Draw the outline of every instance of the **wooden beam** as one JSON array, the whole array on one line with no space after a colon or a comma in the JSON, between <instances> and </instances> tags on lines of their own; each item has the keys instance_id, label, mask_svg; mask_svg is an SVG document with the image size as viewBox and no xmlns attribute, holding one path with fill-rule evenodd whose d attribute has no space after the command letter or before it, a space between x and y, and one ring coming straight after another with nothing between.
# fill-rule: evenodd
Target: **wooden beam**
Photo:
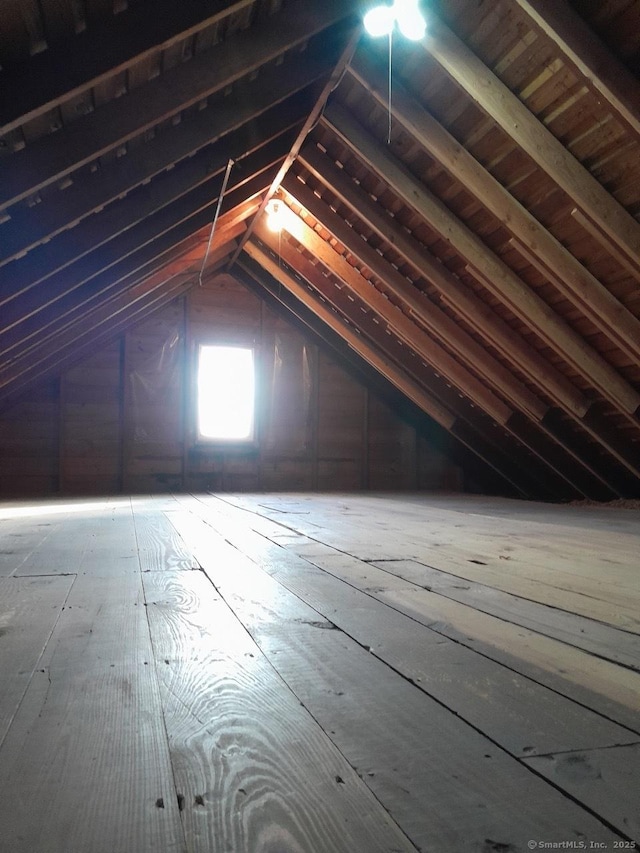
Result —
<instances>
[{"instance_id":1,"label":"wooden beam","mask_svg":"<svg viewBox=\"0 0 640 853\"><path fill-rule=\"evenodd\" d=\"M385 331L372 312L368 315L359 310L355 301L332 284L333 279L326 278L319 269L286 241L279 241L277 236L265 230L264 235L273 252L271 260L278 268L284 262L298 275L302 276L318 294L322 304L333 307L354 329L360 330L360 338L369 340L374 347L392 357L404 375L419 383L456 417L450 430L453 435L475 452L520 491L530 494L567 494L567 481L540 458L530 457L528 448L517 440L514 448L509 431L500 429L495 423L454 389L425 362L418 358L408 358L407 348L396 342L394 335ZM526 453L532 462L517 464L507 453ZM571 486L569 494L575 496L582 493ZM311 309L318 298L312 297ZM263 227L258 224L256 232Z\"/></svg>"},{"instance_id":2,"label":"wooden beam","mask_svg":"<svg viewBox=\"0 0 640 853\"><path fill-rule=\"evenodd\" d=\"M0 380L0 401L4 407L24 393L25 389L34 383L61 371L116 337L130 325L143 319L151 313L179 296L195 284L193 276L181 276L162 287L155 287L148 293L144 292L144 283L137 288L143 293L130 293L120 297L119 302L104 307L87 320L87 328L74 325L69 335L58 340L55 348L39 353L39 357L26 364L18 365L9 373L4 374Z\"/></svg>"},{"instance_id":3,"label":"wooden beam","mask_svg":"<svg viewBox=\"0 0 640 853\"><path fill-rule=\"evenodd\" d=\"M429 34L420 44L436 60L451 77L555 182L575 203L609 238L640 272L640 225L565 147L454 33L434 15L429 15Z\"/></svg>"},{"instance_id":4,"label":"wooden beam","mask_svg":"<svg viewBox=\"0 0 640 853\"><path fill-rule=\"evenodd\" d=\"M120 332L150 313L196 285L197 281L197 270L183 270L162 276L158 275L143 279L127 290L103 301L85 314L82 324L70 322L56 334L41 342L29 354L28 358L20 359L0 371L0 398L22 392L25 385L57 373L69 364L81 359L84 355L115 338ZM235 239L219 245L211 252L207 267L207 275L212 275L221 267L229 252L235 248Z\"/></svg>"},{"instance_id":5,"label":"wooden beam","mask_svg":"<svg viewBox=\"0 0 640 853\"><path fill-rule=\"evenodd\" d=\"M293 271L279 263L277 268L283 272L279 279L269 273L262 264L275 259L253 241L246 245L256 252L262 252L260 262L251 259L245 249L234 270L234 275L260 297L274 303L274 308L282 307L314 334L322 344L330 347L342 359L362 372L362 382L384 393L384 384L378 388L376 382L386 383L423 417L426 413L395 386L375 367L358 354L340 334L327 326L314 307L314 299L307 290L311 302L307 308L288 288L288 282L292 279L300 284ZM435 427L439 427L454 440L467 455L466 464L484 465L496 472L502 480L523 497L541 493L527 477L520 477L518 486L513 481L515 474L513 464L502 454L458 415L452 411L453 422L450 430L429 416ZM423 388L423 393L428 393L438 406L442 406L435 395L431 395L427 388ZM382 351L373 342L374 352ZM357 335L358 339L366 343L364 336ZM352 330L352 326L347 323L344 328ZM334 318L340 316L329 311ZM462 398L457 397L458 405Z\"/></svg>"},{"instance_id":6,"label":"wooden beam","mask_svg":"<svg viewBox=\"0 0 640 853\"><path fill-rule=\"evenodd\" d=\"M136 275L134 281L127 279L119 282L113 287L86 294L81 290L74 300L68 300L51 321L46 322L33 333L21 340L18 353L11 362L12 366L20 361L31 357L32 353L57 340L61 334L72 331L74 326L83 328L89 315L102 306L112 303L122 295L129 293L143 281L151 288L179 275L183 275L194 281L198 279L205 257L209 233L197 245L180 257L152 272ZM236 246L236 239L247 229L243 221L232 224L224 223L221 216L218 223L221 227L217 228L203 272L203 276L208 275L212 264L222 247Z\"/></svg>"},{"instance_id":7,"label":"wooden beam","mask_svg":"<svg viewBox=\"0 0 640 853\"><path fill-rule=\"evenodd\" d=\"M626 452L620 453L620 445L611 434L611 427L600 433L595 431L591 425L592 423L590 416L592 408L598 403L593 400L588 410L580 419L580 423L588 432L623 464L629 468L636 476L640 476L640 461L630 445L626 447ZM472 267L466 266L467 272L486 288L489 286L489 280ZM634 413L626 413L629 421L634 427L638 427L638 410Z\"/></svg>"},{"instance_id":8,"label":"wooden beam","mask_svg":"<svg viewBox=\"0 0 640 853\"><path fill-rule=\"evenodd\" d=\"M631 259L620 250L619 246L603 233L599 225L588 216L580 208L572 208L571 215L580 225L587 232L598 242L633 276L638 276L638 264L637 259Z\"/></svg>"},{"instance_id":9,"label":"wooden beam","mask_svg":"<svg viewBox=\"0 0 640 853\"><path fill-rule=\"evenodd\" d=\"M399 196L418 213L482 274L492 293L505 303L553 349L565 359L605 397L625 413L634 413L640 405L640 395L558 315L535 293L466 226L455 217L441 201L417 182L415 178L341 107L332 104L326 110L323 118L358 157L386 181Z\"/></svg>"},{"instance_id":10,"label":"wooden beam","mask_svg":"<svg viewBox=\"0 0 640 853\"><path fill-rule=\"evenodd\" d=\"M102 306L109 304L131 292L142 282L146 282L149 288L181 275L196 281L202 266L208 240L208 232L204 238L180 257L175 257L156 268L145 268L118 281L109 287L103 287L86 293L82 291L73 298L66 299L56 314L43 320L36 319L24 324L24 336L6 353L4 366L0 366L0 378L5 370L11 370L16 365L27 362L45 348L56 343L62 335L73 333L74 326L81 330L86 324L87 316ZM208 274L212 261L221 246L236 245L235 241L247 227L240 222L217 233L212 245L204 274Z\"/></svg>"},{"instance_id":11,"label":"wooden beam","mask_svg":"<svg viewBox=\"0 0 640 853\"><path fill-rule=\"evenodd\" d=\"M504 425L509 429L517 427L517 434L521 441L548 461L555 460L554 467L561 471L567 465L566 453L582 468L589 472L588 480L593 488L593 478L610 489L606 472L598 472L569 446L564 444L543 425L549 408L439 308L416 288L372 247L367 244L341 217L334 213L306 186L289 174L282 187L293 200L308 211L347 250L348 254L358 259L384 284L385 290L393 294L417 321L458 357L472 372L480 374L492 389L496 390L523 414L521 420L514 416L518 413L513 411ZM527 420L532 419L540 430L548 433L550 439L544 439ZM431 362L434 367L446 374L446 368ZM559 454L559 442L565 455L563 460ZM306 246L314 255L318 251Z\"/></svg>"},{"instance_id":12,"label":"wooden beam","mask_svg":"<svg viewBox=\"0 0 640 853\"><path fill-rule=\"evenodd\" d=\"M82 287L83 298L104 293L116 286L126 286L125 280L131 277L135 280L139 279L141 270L204 226L211 225L218 199L210 199L194 213L192 205L179 203L158 221L152 217L144 223L143 240L132 239L126 250L122 241L113 247L113 256L110 261L103 256L99 272L95 267L86 268L82 266L74 272ZM10 352L19 352L29 340L42 334L56 318L55 313L52 317L45 314L45 320L35 317L17 326L5 336L0 336L0 348L6 358ZM249 198L267 187L277 167L270 167L240 188L241 197L227 196L229 210L244 201L244 194ZM69 278L71 268L63 273ZM71 308L76 301L72 294ZM65 310L59 307L60 314ZM138 279L134 277L138 271Z\"/></svg>"},{"instance_id":13,"label":"wooden beam","mask_svg":"<svg viewBox=\"0 0 640 853\"><path fill-rule=\"evenodd\" d=\"M535 257L535 265L550 282L622 350L635 361L640 361L640 322L548 231L432 116L398 82L394 82L391 110L395 118L454 178L462 183L511 233L528 258ZM359 50L348 70L371 94L379 104L387 108L388 97L385 73L366 51ZM553 9L565 7L559 0L553 0ZM520 4L532 5L524 0Z\"/></svg>"},{"instance_id":14,"label":"wooden beam","mask_svg":"<svg viewBox=\"0 0 640 853\"><path fill-rule=\"evenodd\" d=\"M395 297L421 326L448 348L472 371L481 375L486 382L512 403L536 421L541 421L549 407L531 392L453 320L394 267L324 203L305 185L289 174L282 185L288 196L305 209L344 246L348 253L356 258L382 282L385 289ZM303 244L311 251L315 251L302 240ZM362 295L366 302L366 292Z\"/></svg>"},{"instance_id":15,"label":"wooden beam","mask_svg":"<svg viewBox=\"0 0 640 853\"><path fill-rule=\"evenodd\" d=\"M220 182L230 157L237 157L237 167L232 171L230 191L248 176L282 160L295 134L295 127L282 129L279 125L268 129L266 144L246 157L242 155L253 136L252 129L242 128L210 149L205 150L156 178L131 196L114 202L102 211L84 220L75 228L61 233L50 241L36 248L26 256L0 268L0 305L4 305L0 331L8 329L30 310L42 304L43 293L47 304L77 286L73 274L63 275L65 270L85 259L83 266L90 268L92 264L104 264L108 257L123 257L115 246L119 243L135 248L142 243L144 233L153 220L162 221L164 209L170 208L166 217L171 218L181 199L188 215L218 196ZM47 287L35 287L48 281Z\"/></svg>"},{"instance_id":16,"label":"wooden beam","mask_svg":"<svg viewBox=\"0 0 640 853\"><path fill-rule=\"evenodd\" d=\"M333 275L346 285L368 311L373 311L384 323L388 334L394 334L416 354L418 358L442 376L498 424L511 433L510 425L515 413L463 366L439 346L369 282L341 255L299 218L286 216L284 227L293 234L298 242ZM580 479L584 479L584 472L576 479L574 473L567 474L564 469L567 459L560 459L557 453L540 453L540 442L534 433L532 441L527 438L532 429L520 428L517 435L518 440L538 457L540 463L547 466L575 489L586 496L588 492L583 491L579 485ZM256 227L255 234L274 250L281 252L294 267L300 262L301 255L286 243L277 239L261 221ZM335 292L328 298L335 304ZM593 486L593 478L590 470L589 481ZM543 449L550 449L548 441ZM584 464L577 460L583 469Z\"/></svg>"},{"instance_id":17,"label":"wooden beam","mask_svg":"<svg viewBox=\"0 0 640 853\"><path fill-rule=\"evenodd\" d=\"M276 176L263 201L260 209L252 222L234 257L230 261L229 267L230 269L242 250L244 243L249 240L253 232L254 222L258 221L266 206L298 155L300 149L306 138L318 121L326 105L328 98L338 85L341 78L352 57L361 34L361 27L354 27L338 61L329 79L323 87L311 111Z\"/></svg>"},{"instance_id":18,"label":"wooden beam","mask_svg":"<svg viewBox=\"0 0 640 853\"><path fill-rule=\"evenodd\" d=\"M222 139L236 151L242 150L241 138L244 133L247 154L257 146L257 139L266 135L269 139L278 124L284 129L309 112L304 90L322 76L330 72L332 55L325 48L322 52L310 49L281 65L268 67L252 82L241 81L234 86L233 93L216 104L186 117L180 123L164 128L160 134L127 152L125 156L72 183L63 191L43 199L36 211L18 206L11 210L11 218L0 225L0 266L20 254L99 210L141 184L145 183L176 163Z\"/></svg>"},{"instance_id":19,"label":"wooden beam","mask_svg":"<svg viewBox=\"0 0 640 853\"><path fill-rule=\"evenodd\" d=\"M255 0L238 0L230 3L225 0L192 0L187 4L176 4L170 0L144 0L128 6L123 12L100 20L99 26L91 27L65 42L51 45L45 51L30 58L26 67L18 62L2 68L4 85L0 93L0 135L51 110L151 56L193 36L205 28L211 27L251 5Z\"/></svg>"},{"instance_id":20,"label":"wooden beam","mask_svg":"<svg viewBox=\"0 0 640 853\"><path fill-rule=\"evenodd\" d=\"M0 209L11 205L68 174L182 110L223 89L289 50L307 41L314 35L349 16L357 5L356 0L291 0L286 7L258 29L238 33L216 46L120 98L111 101L53 134L42 137L0 162Z\"/></svg>"},{"instance_id":21,"label":"wooden beam","mask_svg":"<svg viewBox=\"0 0 640 853\"><path fill-rule=\"evenodd\" d=\"M296 240L332 274L338 278L370 308L374 311L389 329L403 340L420 358L424 359L499 424L504 425L512 414L512 410L484 384L465 367L453 357L399 308L395 305L340 254L301 219L290 212L295 222L289 225L289 215L285 219L284 228L294 235ZM256 236L268 244L270 235L262 221L255 226Z\"/></svg>"},{"instance_id":22,"label":"wooden beam","mask_svg":"<svg viewBox=\"0 0 640 853\"><path fill-rule=\"evenodd\" d=\"M630 72L622 62L617 59L585 21L565 0L516 0L516 4L525 14L531 23L561 51L564 60L573 67L600 99L605 101L617 119L627 126L636 136L640 138L640 84L637 77Z\"/></svg>"},{"instance_id":23,"label":"wooden beam","mask_svg":"<svg viewBox=\"0 0 640 853\"><path fill-rule=\"evenodd\" d=\"M393 247L417 272L438 289L443 300L475 330L492 341L492 345L509 361L515 363L528 378L576 416L583 416L590 404L572 384L518 335L496 314L437 259L402 230L398 225L373 199L327 156L323 155L315 146L308 144L302 148L300 162L319 179L327 184L333 193L384 240L389 242Z\"/></svg>"},{"instance_id":24,"label":"wooden beam","mask_svg":"<svg viewBox=\"0 0 640 853\"><path fill-rule=\"evenodd\" d=\"M132 222L128 217L126 200L103 222L101 217L93 217L78 227L77 244L74 238L75 231L60 235L53 248L54 258L62 238L64 247L72 253L80 252L79 259L67 258L65 263L58 263L58 272L25 286L23 280L11 276L13 263L0 271L0 283L4 275L7 279L6 289L21 283L23 289L12 295L19 296L4 306L0 331L0 352L8 334L27 318L45 310L49 313L55 302L71 294L89 280L119 261L174 225L177 217L186 218L201 210L210 208L213 200L219 198L220 173L207 181L173 199L170 193L166 203L157 210L157 199L164 197L164 191L156 194L146 213L141 215L138 203L146 204L144 196L129 200L136 205ZM275 163L279 163L287 149L291 137L284 136L246 160L247 174L260 173ZM247 180L240 169L233 177L230 192ZM182 176L174 170L165 177L171 183L176 177L181 186ZM35 262L28 266L26 258L20 269L38 272ZM118 221L128 229L118 234ZM116 228L116 236L111 237L111 228Z\"/></svg>"},{"instance_id":25,"label":"wooden beam","mask_svg":"<svg viewBox=\"0 0 640 853\"><path fill-rule=\"evenodd\" d=\"M354 352L379 372L423 411L446 429L450 429L455 420L454 415L430 396L383 354L377 351L335 313L312 296L310 292L276 261L251 241L245 244L244 250L247 255L258 262L262 269L281 283L302 303L343 339Z\"/></svg>"}]
</instances>

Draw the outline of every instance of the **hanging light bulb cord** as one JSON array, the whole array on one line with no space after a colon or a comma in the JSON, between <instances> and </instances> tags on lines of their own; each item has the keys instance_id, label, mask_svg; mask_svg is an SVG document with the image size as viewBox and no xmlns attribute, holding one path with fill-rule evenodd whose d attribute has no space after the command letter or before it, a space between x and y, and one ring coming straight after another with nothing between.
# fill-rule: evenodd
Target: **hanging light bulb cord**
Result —
<instances>
[{"instance_id":1,"label":"hanging light bulb cord","mask_svg":"<svg viewBox=\"0 0 640 853\"><path fill-rule=\"evenodd\" d=\"M208 260L217 222L231 171L235 161L231 157L228 161L221 189L218 200L214 217L212 224L205 254L202 263L198 278L199 287L203 286L203 274Z\"/></svg>"},{"instance_id":2,"label":"hanging light bulb cord","mask_svg":"<svg viewBox=\"0 0 640 853\"><path fill-rule=\"evenodd\" d=\"M391 5L383 4L372 9L365 15L363 21L365 29L371 37L378 37L388 35L389 44L388 51L388 122L387 145L391 143L392 121L392 71L393 33L396 25L402 35L411 41L418 41L424 38L426 30L426 21L420 10L419 0L397 0Z\"/></svg>"},{"instance_id":3,"label":"hanging light bulb cord","mask_svg":"<svg viewBox=\"0 0 640 853\"><path fill-rule=\"evenodd\" d=\"M388 129L387 144L389 145L391 141L392 117L392 56L393 34L393 30L390 30L388 38L389 38L388 74Z\"/></svg>"}]
</instances>

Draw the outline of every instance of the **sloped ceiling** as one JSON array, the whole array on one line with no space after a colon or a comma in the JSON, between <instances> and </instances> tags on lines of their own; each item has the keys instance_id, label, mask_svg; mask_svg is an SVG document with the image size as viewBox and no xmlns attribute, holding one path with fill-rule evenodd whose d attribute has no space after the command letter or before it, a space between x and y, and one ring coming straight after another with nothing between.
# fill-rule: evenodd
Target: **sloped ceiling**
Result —
<instances>
[{"instance_id":1,"label":"sloped ceiling","mask_svg":"<svg viewBox=\"0 0 640 853\"><path fill-rule=\"evenodd\" d=\"M223 270L282 299L290 309L303 305L441 426L533 496L609 498L640 495L640 18L640 0L423 0L430 31L420 44L393 40L389 91L389 45L361 34L361 16L371 4L338 0L5 0L0 37L0 406L193 286ZM267 229L263 209L274 196L288 213L280 233Z\"/></svg>"}]
</instances>

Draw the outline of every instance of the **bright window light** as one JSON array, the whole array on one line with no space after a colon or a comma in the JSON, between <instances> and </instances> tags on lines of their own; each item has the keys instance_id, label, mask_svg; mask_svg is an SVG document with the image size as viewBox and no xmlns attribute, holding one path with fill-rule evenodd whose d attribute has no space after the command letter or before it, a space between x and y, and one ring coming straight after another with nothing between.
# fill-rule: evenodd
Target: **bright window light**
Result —
<instances>
[{"instance_id":1,"label":"bright window light","mask_svg":"<svg viewBox=\"0 0 640 853\"><path fill-rule=\"evenodd\" d=\"M255 396L254 351L249 347L201 345L199 351L197 384L198 388L198 431L201 438L224 441L248 441L254 438L254 400Z\"/></svg>"}]
</instances>

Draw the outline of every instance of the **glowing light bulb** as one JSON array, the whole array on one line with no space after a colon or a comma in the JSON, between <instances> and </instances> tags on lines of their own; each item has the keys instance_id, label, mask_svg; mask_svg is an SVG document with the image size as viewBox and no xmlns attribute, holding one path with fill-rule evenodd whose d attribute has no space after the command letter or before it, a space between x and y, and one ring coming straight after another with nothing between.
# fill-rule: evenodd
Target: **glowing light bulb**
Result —
<instances>
[{"instance_id":1,"label":"glowing light bulb","mask_svg":"<svg viewBox=\"0 0 640 853\"><path fill-rule=\"evenodd\" d=\"M267 215L266 226L273 232L278 232L282 229L283 221L282 202L277 199L271 199L267 205L266 210Z\"/></svg>"},{"instance_id":2,"label":"glowing light bulb","mask_svg":"<svg viewBox=\"0 0 640 853\"><path fill-rule=\"evenodd\" d=\"M394 9L391 6L381 5L374 8L367 13L363 20L366 31L373 37L378 37L388 35L392 32L395 19Z\"/></svg>"},{"instance_id":3,"label":"glowing light bulb","mask_svg":"<svg viewBox=\"0 0 640 853\"><path fill-rule=\"evenodd\" d=\"M426 30L426 22L419 9L418 4L407 0L400 2L396 1L395 15L400 32L408 39L414 41L418 41L424 38Z\"/></svg>"}]
</instances>

